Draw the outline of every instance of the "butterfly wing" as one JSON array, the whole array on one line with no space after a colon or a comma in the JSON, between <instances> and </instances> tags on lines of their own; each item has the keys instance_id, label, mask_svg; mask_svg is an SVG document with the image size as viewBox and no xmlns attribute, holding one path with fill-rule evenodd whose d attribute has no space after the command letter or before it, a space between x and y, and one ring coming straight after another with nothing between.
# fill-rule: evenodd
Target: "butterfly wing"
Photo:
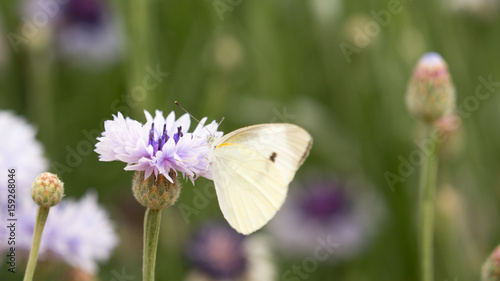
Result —
<instances>
[{"instance_id":1,"label":"butterfly wing","mask_svg":"<svg viewBox=\"0 0 500 281\"><path fill-rule=\"evenodd\" d=\"M259 229L263 226L272 218L283 203L285 199L287 191L287 185L276 166L268 159L253 149L237 144L229 144L221 146L216 149L215 161L212 164L212 174L214 181L218 199L221 210L225 218L234 229L243 234L249 234Z\"/></svg>"},{"instance_id":2,"label":"butterfly wing","mask_svg":"<svg viewBox=\"0 0 500 281\"><path fill-rule=\"evenodd\" d=\"M281 173L286 184L290 183L299 167L307 157L312 144L312 138L309 133L297 125L285 123L277 123L273 124L261 124L245 127L234 131L222 137L215 145L218 147L227 143L239 144L255 150L270 160L278 169Z\"/></svg>"},{"instance_id":3,"label":"butterfly wing","mask_svg":"<svg viewBox=\"0 0 500 281\"><path fill-rule=\"evenodd\" d=\"M249 234L261 228L275 215L285 200L289 182L293 179L295 173L308 155L312 142L312 138L304 129L292 124L261 124L247 127L237 130L226 135L217 141L213 153L212 172L220 207L226 219L234 229L244 234Z\"/></svg>"}]
</instances>

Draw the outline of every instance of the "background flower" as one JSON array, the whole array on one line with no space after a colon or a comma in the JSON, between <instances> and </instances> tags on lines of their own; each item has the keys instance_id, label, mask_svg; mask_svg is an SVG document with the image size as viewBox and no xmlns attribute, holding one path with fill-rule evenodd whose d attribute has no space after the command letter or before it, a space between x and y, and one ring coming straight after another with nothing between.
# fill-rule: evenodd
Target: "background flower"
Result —
<instances>
[{"instance_id":1,"label":"background flower","mask_svg":"<svg viewBox=\"0 0 500 281\"><path fill-rule=\"evenodd\" d=\"M238 281L269 281L274 280L275 275L275 271L270 252L269 241L265 236L261 235L244 236L238 233L225 223L209 222L202 225L194 234L187 247L186 256L193 270L186 277L185 281L233 280Z\"/></svg>"},{"instance_id":2,"label":"background flower","mask_svg":"<svg viewBox=\"0 0 500 281\"><path fill-rule=\"evenodd\" d=\"M73 266L94 275L97 271L97 262L103 262L109 260L112 250L116 247L118 240L114 227L106 210L99 206L97 202L97 193L89 192L81 199L76 201L65 197L61 203L51 208L43 233L40 247L39 260L47 260L55 257ZM31 247L37 208L36 203L31 199L30 190L31 185L35 178L47 168L47 162L43 155L43 149L41 145L35 138L36 130L23 119L8 111L0 111L0 129L4 134L0 141L0 168L3 178L7 179L8 169L15 168L16 190L16 199L15 214L16 222L15 241L16 253L19 257L28 256ZM7 209L7 181L1 181L0 186L1 197L0 206L0 220L6 221ZM10 235L8 228L2 227L0 231L0 250L2 254L9 251L10 245L4 243Z\"/></svg>"},{"instance_id":3,"label":"background flower","mask_svg":"<svg viewBox=\"0 0 500 281\"><path fill-rule=\"evenodd\" d=\"M0 168L0 177L3 179L8 179L8 169L14 168L16 171L16 191L21 200L25 198L32 199L29 195L30 190L33 180L47 168L47 160L44 158L42 145L36 139L36 129L24 119L17 116L12 111L4 111L0 110L0 130L4 133L0 139ZM0 198L7 198L7 181L0 181ZM6 204L5 200L1 200L0 204ZM22 196L25 192L28 196Z\"/></svg>"},{"instance_id":4,"label":"background flower","mask_svg":"<svg viewBox=\"0 0 500 281\"><path fill-rule=\"evenodd\" d=\"M24 17L30 21L37 29L43 26L37 26L37 15L44 15L48 21L47 27L51 28L52 32L55 37L55 44L58 56L76 65L94 69L98 66L105 66L116 62L122 57L124 50L124 41L121 20L111 1L105 0L82 0L50 1L26 0L23 11Z\"/></svg>"},{"instance_id":5,"label":"background flower","mask_svg":"<svg viewBox=\"0 0 500 281\"><path fill-rule=\"evenodd\" d=\"M329 177L314 176L306 183L304 188L292 188L286 202L268 226L275 239L275 245L287 256L303 257L314 256L314 251L318 245L318 238L338 245L330 256L330 261L351 259L365 249L373 237L375 231L380 225L383 212L382 202L364 186L342 183Z\"/></svg>"}]
</instances>

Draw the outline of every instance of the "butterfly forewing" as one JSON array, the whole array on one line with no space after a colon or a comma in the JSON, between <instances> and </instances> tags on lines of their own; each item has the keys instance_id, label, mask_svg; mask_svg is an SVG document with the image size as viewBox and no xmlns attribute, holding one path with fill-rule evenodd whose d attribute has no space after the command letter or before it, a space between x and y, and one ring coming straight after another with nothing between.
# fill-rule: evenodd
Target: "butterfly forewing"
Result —
<instances>
[{"instance_id":1,"label":"butterfly forewing","mask_svg":"<svg viewBox=\"0 0 500 281\"><path fill-rule=\"evenodd\" d=\"M300 127L292 124L283 123L263 124L255 125L239 129L228 134L223 137L216 143L216 148L225 144L237 144L245 146L254 150L261 154L277 167L283 177L286 184L290 183L296 172L307 156L312 144L312 138L309 133Z\"/></svg>"}]
</instances>

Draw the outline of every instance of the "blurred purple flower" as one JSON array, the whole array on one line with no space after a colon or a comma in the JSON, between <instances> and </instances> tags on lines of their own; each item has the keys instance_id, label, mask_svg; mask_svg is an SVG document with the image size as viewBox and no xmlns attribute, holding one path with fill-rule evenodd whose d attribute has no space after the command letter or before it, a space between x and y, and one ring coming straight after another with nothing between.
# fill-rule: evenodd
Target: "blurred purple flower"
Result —
<instances>
[{"instance_id":1,"label":"blurred purple flower","mask_svg":"<svg viewBox=\"0 0 500 281\"><path fill-rule=\"evenodd\" d=\"M44 230L40 247L40 259L47 259L54 256L72 266L93 274L97 272L97 262L103 262L109 259L111 252L117 245L118 239L107 211L98 205L96 191L86 193L83 198L77 201L66 198L59 204L51 208ZM19 227L16 231L16 250L28 253L31 247L36 215L37 206L33 201L32 204L26 204L16 212ZM0 251L7 250L0 247Z\"/></svg>"},{"instance_id":2,"label":"blurred purple flower","mask_svg":"<svg viewBox=\"0 0 500 281\"><path fill-rule=\"evenodd\" d=\"M193 266L205 272L209 275L215 278L226 278L231 279L241 275L245 270L247 266L247 260L245 256L243 245L245 237L224 224L207 224L198 231L194 236L188 248L187 257Z\"/></svg>"},{"instance_id":3,"label":"blurred purple flower","mask_svg":"<svg viewBox=\"0 0 500 281\"><path fill-rule=\"evenodd\" d=\"M362 251L373 235L375 229L380 221L383 210L382 206L375 196L354 186L347 187L332 179L322 180L314 179L303 189L292 189L286 202L269 225L269 229L275 238L276 246L285 253L300 256L310 256L318 245L318 239L325 240L338 245L330 258L331 260L348 259Z\"/></svg>"},{"instance_id":4,"label":"blurred purple flower","mask_svg":"<svg viewBox=\"0 0 500 281\"><path fill-rule=\"evenodd\" d=\"M201 226L193 236L187 248L186 256L193 269L187 276L186 281L230 280L241 281L269 281L274 280L275 272L275 268L270 256L268 242L266 238L260 235L245 236L237 232L225 223L218 223L210 222Z\"/></svg>"},{"instance_id":5,"label":"blurred purple flower","mask_svg":"<svg viewBox=\"0 0 500 281\"><path fill-rule=\"evenodd\" d=\"M223 133L217 131L218 124L214 121L205 127L207 117L203 118L192 133L188 133L190 125L190 116L185 114L175 121L175 113L171 112L165 119L161 111L157 111L154 119L149 112L144 111L147 121L144 125L137 121L125 117L119 112L113 119L105 122L105 130L96 145L95 152L98 152L100 161L121 161L127 163L125 170L145 171L144 179L153 175L163 174L170 182L174 182L168 173L172 169L188 176L192 181L199 176L211 178L207 156L208 152L207 138L211 136L220 137Z\"/></svg>"},{"instance_id":6,"label":"blurred purple flower","mask_svg":"<svg viewBox=\"0 0 500 281\"><path fill-rule=\"evenodd\" d=\"M43 14L49 19L49 27L53 29L57 46L58 55L80 66L94 67L101 66L113 63L117 61L122 57L124 49L124 39L122 27L122 23L117 14L113 9L111 1L103 0L80 0L50 1L28 0L24 10L24 16L29 20L35 23L35 14Z\"/></svg>"},{"instance_id":7,"label":"blurred purple flower","mask_svg":"<svg viewBox=\"0 0 500 281\"><path fill-rule=\"evenodd\" d=\"M42 146L36 139L36 129L32 126L24 119L17 116L12 111L0 111L0 129L2 132L2 136L0 139L0 175L1 179L7 179L8 169L15 169L15 176L17 192L20 195L26 193L27 195L20 198L29 200L34 204L30 196L30 188L35 178L45 170L48 164L46 160L43 156L44 151ZM2 198L0 204L5 204L3 198L7 198L7 182L3 180L0 183L0 198Z\"/></svg>"},{"instance_id":8,"label":"blurred purple flower","mask_svg":"<svg viewBox=\"0 0 500 281\"><path fill-rule=\"evenodd\" d=\"M64 199L57 207L52 209L44 229L44 236L51 238L42 241L41 250L47 252L52 252L65 261L74 267L80 268L91 273L95 273L97 269L97 260L99 262L108 260L113 249L117 246L118 240L116 233L107 211L98 205L97 194L94 190L85 194L84 197L77 201L69 199Z\"/></svg>"},{"instance_id":9,"label":"blurred purple flower","mask_svg":"<svg viewBox=\"0 0 500 281\"><path fill-rule=\"evenodd\" d=\"M66 198L59 204L51 208L42 237L39 255L41 259L48 259L54 256L66 262L72 266L93 274L97 271L97 262L106 261L117 244L118 239L107 212L97 204L97 196L94 192L90 192L77 202ZM43 155L42 145L35 138L36 130L23 119L8 111L0 111L0 129L3 133L0 143L0 169L2 178L7 179L8 169L15 168L16 191L15 195L16 201L15 207L16 229L16 252L20 255L27 255L31 248L37 208L36 203L31 199L30 190L31 185L35 178L47 168L48 164ZM6 221L7 209L6 203L7 193L7 181L0 181L0 209L6 212L0 212L0 221ZM7 241L9 234L7 228L3 227L0 230L0 241ZM6 243L0 243L0 254L6 252L10 246Z\"/></svg>"}]
</instances>

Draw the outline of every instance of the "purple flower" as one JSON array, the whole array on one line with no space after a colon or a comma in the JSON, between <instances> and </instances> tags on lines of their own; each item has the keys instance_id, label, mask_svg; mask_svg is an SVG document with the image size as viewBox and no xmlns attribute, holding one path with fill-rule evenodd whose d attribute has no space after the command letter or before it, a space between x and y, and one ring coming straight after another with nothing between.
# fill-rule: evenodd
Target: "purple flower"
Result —
<instances>
[{"instance_id":1,"label":"purple flower","mask_svg":"<svg viewBox=\"0 0 500 281\"><path fill-rule=\"evenodd\" d=\"M45 226L43 236L48 237L41 242L41 251L54 253L62 260L74 267L80 268L89 273L95 273L97 270L97 262L108 261L112 251L118 245L118 238L107 211L98 205L97 194L95 191L88 191L81 200L64 199L60 204L55 206L51 210Z\"/></svg>"},{"instance_id":2,"label":"purple flower","mask_svg":"<svg viewBox=\"0 0 500 281\"><path fill-rule=\"evenodd\" d=\"M275 280L275 268L270 256L268 241L265 237L261 235L245 236L238 233L228 225L224 223L211 222L203 224L193 236L186 250L186 256L193 269L185 280L192 281L225 280L266 281Z\"/></svg>"},{"instance_id":3,"label":"purple flower","mask_svg":"<svg viewBox=\"0 0 500 281\"><path fill-rule=\"evenodd\" d=\"M359 185L345 186L332 179L320 180L316 177L303 189L292 189L288 199L269 226L271 232L276 239L276 245L285 253L300 256L314 255L313 251L319 244L318 240L326 241L334 249L330 256L331 260L346 259L351 257L362 251L373 235L375 228L380 221L383 208L377 197L367 191L360 190Z\"/></svg>"},{"instance_id":4,"label":"purple flower","mask_svg":"<svg viewBox=\"0 0 500 281\"><path fill-rule=\"evenodd\" d=\"M69 24L81 25L90 29L99 27L103 23L105 15L107 11L107 7L105 7L103 2L98 0L72 0L68 2L68 4L63 6L64 13L63 16L65 21Z\"/></svg>"},{"instance_id":5,"label":"purple flower","mask_svg":"<svg viewBox=\"0 0 500 281\"><path fill-rule=\"evenodd\" d=\"M26 193L28 200L33 202L29 195L31 185L34 179L46 169L48 164L46 160L43 156L44 151L42 146L36 139L36 129L32 126L24 119L17 116L10 111L0 111L0 129L2 132L2 136L0 139L0 175L2 179L7 179L8 169L15 169L16 190L18 194ZM0 198L6 198L7 198L7 181L0 181ZM2 199L0 204L5 203Z\"/></svg>"},{"instance_id":6,"label":"purple flower","mask_svg":"<svg viewBox=\"0 0 500 281\"><path fill-rule=\"evenodd\" d=\"M45 16L49 22L48 26L55 37L55 42L57 46L58 55L80 66L93 67L114 63L121 58L124 50L124 39L121 21L116 13L112 9L110 1L102 0L77 0L55 1L26 0L26 4L24 8L24 17L30 22L36 22L36 16Z\"/></svg>"},{"instance_id":7,"label":"purple flower","mask_svg":"<svg viewBox=\"0 0 500 281\"><path fill-rule=\"evenodd\" d=\"M206 224L195 234L188 248L187 255L188 260L192 263L194 267L202 271L215 278L225 278L232 279L241 275L245 270L247 266L247 260L245 256L243 244L245 237L235 231L225 224Z\"/></svg>"},{"instance_id":8,"label":"purple flower","mask_svg":"<svg viewBox=\"0 0 500 281\"><path fill-rule=\"evenodd\" d=\"M76 268L80 268L90 274L94 274L97 270L97 262L106 261L117 244L118 239L112 223L106 210L97 204L97 195L92 191L78 201L65 198L57 205L51 208L42 237L39 255L41 260L56 257ZM3 133L0 143L0 177L7 179L8 169L15 169L16 191L15 195L16 201L15 205L16 231L15 240L16 254L27 256L31 248L36 217L37 207L30 194L30 188L35 178L47 168L48 164L43 155L43 146L35 139L36 131L28 122L8 111L0 111L0 129ZM7 181L0 181L0 209L5 211L0 212L0 221L7 221ZM6 241L10 234L7 228L0 227L0 241ZM2 256L9 251L10 244L0 242L0 252Z\"/></svg>"},{"instance_id":9,"label":"purple flower","mask_svg":"<svg viewBox=\"0 0 500 281\"><path fill-rule=\"evenodd\" d=\"M118 239L112 223L106 210L99 206L97 202L97 195L95 191L90 191L83 198L77 201L65 197L61 203L51 208L42 237L39 255L41 260L56 257L74 267L79 268L90 274L95 274L98 268L96 263L108 260L112 251L118 245ZM16 214L18 225L16 232L16 248L18 252L28 254L31 248L37 208L34 202L27 202L18 209ZM1 244L0 251L4 250Z\"/></svg>"},{"instance_id":10,"label":"purple flower","mask_svg":"<svg viewBox=\"0 0 500 281\"><path fill-rule=\"evenodd\" d=\"M144 179L153 175L163 174L171 183L173 179L168 175L171 170L177 171L193 180L200 176L211 178L207 156L210 151L206 141L209 136L220 137L222 132L217 131L218 124L214 121L205 127L207 117L203 118L193 132L189 134L190 120L189 114L185 114L176 120L174 111L164 118L162 112L157 110L154 119L149 112L144 111L147 121L144 125L137 121L125 117L119 112L113 119L105 122L105 130L96 145L95 152L98 152L100 161L121 161L127 163L125 170L145 171Z\"/></svg>"}]
</instances>

